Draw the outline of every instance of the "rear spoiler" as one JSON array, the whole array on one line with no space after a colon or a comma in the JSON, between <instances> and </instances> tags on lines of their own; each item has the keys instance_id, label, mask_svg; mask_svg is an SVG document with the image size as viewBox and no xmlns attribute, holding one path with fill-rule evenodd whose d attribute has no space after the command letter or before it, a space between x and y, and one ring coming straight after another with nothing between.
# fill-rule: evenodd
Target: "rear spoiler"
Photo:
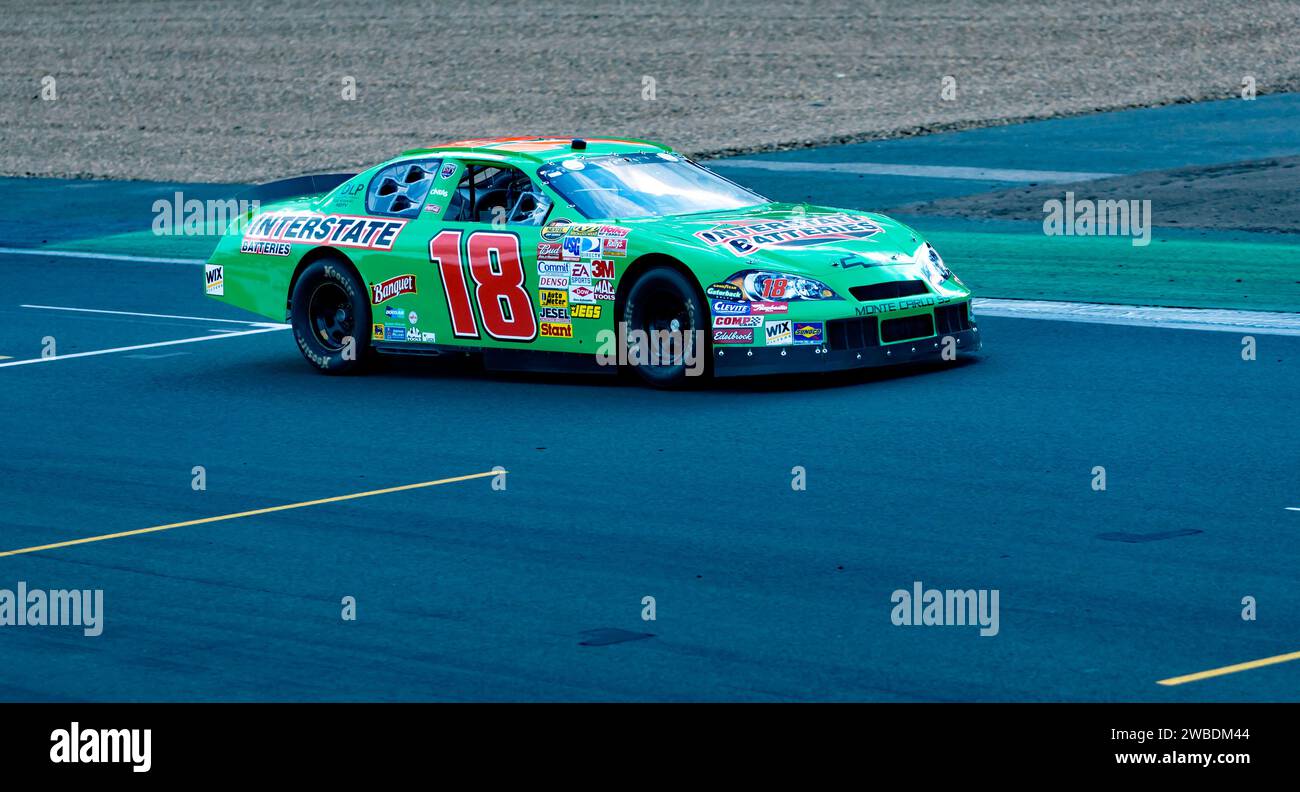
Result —
<instances>
[{"instance_id":1,"label":"rear spoiler","mask_svg":"<svg viewBox=\"0 0 1300 792\"><path fill-rule=\"evenodd\" d=\"M300 176L251 186L238 195L237 199L268 203L294 197L299 197L326 193L355 176L355 173L333 173Z\"/></svg>"}]
</instances>

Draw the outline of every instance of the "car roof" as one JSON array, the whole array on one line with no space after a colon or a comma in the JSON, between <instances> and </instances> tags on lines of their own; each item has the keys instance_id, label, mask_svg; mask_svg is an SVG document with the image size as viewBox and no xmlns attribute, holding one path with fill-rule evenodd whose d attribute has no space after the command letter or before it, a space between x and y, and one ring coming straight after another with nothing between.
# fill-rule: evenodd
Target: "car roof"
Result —
<instances>
[{"instance_id":1,"label":"car roof","mask_svg":"<svg viewBox=\"0 0 1300 792\"><path fill-rule=\"evenodd\" d=\"M460 156L475 155L504 160L526 160L538 163L570 158L577 156L593 156L642 152L671 152L671 148L655 142L628 138L583 138L587 148L574 150L573 145L576 138L548 136L519 136L507 137L467 139L404 152L402 157L439 155Z\"/></svg>"}]
</instances>

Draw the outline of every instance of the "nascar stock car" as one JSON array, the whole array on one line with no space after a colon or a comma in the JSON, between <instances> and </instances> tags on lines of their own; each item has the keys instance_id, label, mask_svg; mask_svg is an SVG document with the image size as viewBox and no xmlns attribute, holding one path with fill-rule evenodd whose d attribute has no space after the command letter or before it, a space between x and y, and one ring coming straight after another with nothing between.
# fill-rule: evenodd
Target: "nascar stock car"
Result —
<instances>
[{"instance_id":1,"label":"nascar stock car","mask_svg":"<svg viewBox=\"0 0 1300 792\"><path fill-rule=\"evenodd\" d=\"M661 145L639 140L530 137L468 140L411 151L356 175L309 177L310 193L254 206L225 233L204 269L207 295L278 321L288 320L303 356L330 374L357 370L376 354L481 353L488 368L546 370L633 370L652 385L678 385L694 374L730 375L826 371L938 358L950 350L977 351L981 345L970 307L971 292L916 231L880 214L769 201Z\"/></svg>"}]
</instances>

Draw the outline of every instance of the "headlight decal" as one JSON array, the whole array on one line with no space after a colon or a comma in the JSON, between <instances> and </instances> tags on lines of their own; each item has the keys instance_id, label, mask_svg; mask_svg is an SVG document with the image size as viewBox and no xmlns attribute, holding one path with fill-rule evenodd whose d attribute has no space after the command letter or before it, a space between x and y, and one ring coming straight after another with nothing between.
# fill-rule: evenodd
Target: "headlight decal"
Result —
<instances>
[{"instance_id":1,"label":"headlight decal","mask_svg":"<svg viewBox=\"0 0 1300 792\"><path fill-rule=\"evenodd\" d=\"M770 301L777 302L831 300L843 300L830 287L820 281L806 276L767 270L742 270L727 278L727 282L739 288L745 299L751 301Z\"/></svg>"}]
</instances>

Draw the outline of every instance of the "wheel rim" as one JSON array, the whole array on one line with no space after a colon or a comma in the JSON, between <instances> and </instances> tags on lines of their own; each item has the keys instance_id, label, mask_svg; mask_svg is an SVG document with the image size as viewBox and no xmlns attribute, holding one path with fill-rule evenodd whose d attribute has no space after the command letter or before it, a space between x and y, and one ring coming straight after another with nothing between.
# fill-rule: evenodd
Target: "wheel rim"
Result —
<instances>
[{"instance_id":1,"label":"wheel rim","mask_svg":"<svg viewBox=\"0 0 1300 792\"><path fill-rule=\"evenodd\" d=\"M650 345L651 361L657 361L658 368L682 365L682 360L673 361L671 353L684 354L693 338L693 325L691 313L684 299L674 288L659 287L647 289L642 295L638 293L630 327L646 332ZM680 340L676 350L668 346L673 336ZM659 334L667 330L671 335L667 337Z\"/></svg>"},{"instance_id":2,"label":"wheel rim","mask_svg":"<svg viewBox=\"0 0 1300 792\"><path fill-rule=\"evenodd\" d=\"M355 319L350 298L340 286L330 281L317 286L309 298L307 314L309 324L318 341L329 351L338 351L343 349L346 338L354 337Z\"/></svg>"}]
</instances>

